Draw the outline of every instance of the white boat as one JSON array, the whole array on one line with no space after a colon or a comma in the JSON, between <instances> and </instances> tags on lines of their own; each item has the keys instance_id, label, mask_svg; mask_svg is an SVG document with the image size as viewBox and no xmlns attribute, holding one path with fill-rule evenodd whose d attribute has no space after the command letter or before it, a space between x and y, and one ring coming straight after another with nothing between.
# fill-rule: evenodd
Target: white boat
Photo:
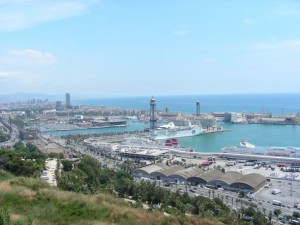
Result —
<instances>
[{"instance_id":1,"label":"white boat","mask_svg":"<svg viewBox=\"0 0 300 225\"><path fill-rule=\"evenodd\" d=\"M193 136L199 135L203 133L204 133L205 129L203 129L201 125L192 125L190 121L186 121L188 122L187 126L174 126L176 125L172 122L166 125L161 126L152 131L151 134L150 139L155 140L162 140L166 139L177 138Z\"/></svg>"},{"instance_id":2,"label":"white boat","mask_svg":"<svg viewBox=\"0 0 300 225\"><path fill-rule=\"evenodd\" d=\"M240 146L243 147L254 149L255 149L255 145L251 144L245 140L241 140L240 142Z\"/></svg>"}]
</instances>

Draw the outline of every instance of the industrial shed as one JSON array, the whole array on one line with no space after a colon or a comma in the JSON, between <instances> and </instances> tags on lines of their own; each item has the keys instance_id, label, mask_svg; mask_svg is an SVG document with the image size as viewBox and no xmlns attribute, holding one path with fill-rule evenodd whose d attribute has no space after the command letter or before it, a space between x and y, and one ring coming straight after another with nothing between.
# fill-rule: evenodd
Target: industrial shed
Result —
<instances>
[{"instance_id":1,"label":"industrial shed","mask_svg":"<svg viewBox=\"0 0 300 225\"><path fill-rule=\"evenodd\" d=\"M264 186L267 181L267 178L259 174L255 173L251 173L251 174L246 175L234 182L230 185L230 189L234 191L239 191L252 192L250 193L255 192L259 189Z\"/></svg>"},{"instance_id":2,"label":"industrial shed","mask_svg":"<svg viewBox=\"0 0 300 225\"><path fill-rule=\"evenodd\" d=\"M186 182L189 177L200 175L200 173L203 171L199 168L195 167L191 167L186 169L176 171L176 172L168 176L168 181L171 182L178 182L183 183L181 182Z\"/></svg>"},{"instance_id":3,"label":"industrial shed","mask_svg":"<svg viewBox=\"0 0 300 225\"><path fill-rule=\"evenodd\" d=\"M171 166L173 167L168 167L168 168L157 171L151 173L150 176L157 180L159 180L168 181L168 177L173 174L177 172L177 171L184 170L184 168L180 166Z\"/></svg>"},{"instance_id":4,"label":"industrial shed","mask_svg":"<svg viewBox=\"0 0 300 225\"><path fill-rule=\"evenodd\" d=\"M193 185L197 185L200 184L204 185L208 183L210 181L222 175L223 174L221 171L217 170L213 170L211 171L203 172L203 170L201 174L194 176L189 177L187 180L189 182Z\"/></svg>"},{"instance_id":5,"label":"industrial shed","mask_svg":"<svg viewBox=\"0 0 300 225\"><path fill-rule=\"evenodd\" d=\"M164 164L154 164L144 167L136 169L133 171L133 175L134 177L138 177L141 178L141 177L153 179L155 178L151 176L151 173L168 168L168 166Z\"/></svg>"},{"instance_id":6,"label":"industrial shed","mask_svg":"<svg viewBox=\"0 0 300 225\"><path fill-rule=\"evenodd\" d=\"M211 185L215 187L216 188L222 188L226 189L234 182L239 179L243 177L244 176L240 173L235 171L230 171L225 173L224 173L218 177L215 178L208 182L208 185Z\"/></svg>"}]
</instances>

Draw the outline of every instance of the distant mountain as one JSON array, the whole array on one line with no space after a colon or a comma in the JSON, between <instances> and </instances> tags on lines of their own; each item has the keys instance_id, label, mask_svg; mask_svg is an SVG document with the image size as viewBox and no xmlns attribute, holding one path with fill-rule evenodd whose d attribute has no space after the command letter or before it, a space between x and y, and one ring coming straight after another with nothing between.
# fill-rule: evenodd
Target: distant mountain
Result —
<instances>
[{"instance_id":1,"label":"distant mountain","mask_svg":"<svg viewBox=\"0 0 300 225\"><path fill-rule=\"evenodd\" d=\"M46 97L49 101L64 100L65 96L65 94L53 94L35 93L26 93L18 92L20 93L16 93L4 95L0 95L0 102L17 101L22 101L32 99L46 99Z\"/></svg>"}]
</instances>

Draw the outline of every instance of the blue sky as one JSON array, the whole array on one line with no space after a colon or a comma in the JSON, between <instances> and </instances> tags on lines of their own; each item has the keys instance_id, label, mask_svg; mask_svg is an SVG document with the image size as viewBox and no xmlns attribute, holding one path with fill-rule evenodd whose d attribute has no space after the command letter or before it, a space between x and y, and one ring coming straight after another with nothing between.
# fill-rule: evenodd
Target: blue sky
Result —
<instances>
[{"instance_id":1,"label":"blue sky","mask_svg":"<svg viewBox=\"0 0 300 225\"><path fill-rule=\"evenodd\" d=\"M167 95L255 93L290 93L299 92L300 74L300 1L293 0L266 0L262 1L224 0L203 1L198 0L83 0L0 0L0 95L19 92L55 94L70 92L74 96L89 97Z\"/></svg>"}]
</instances>

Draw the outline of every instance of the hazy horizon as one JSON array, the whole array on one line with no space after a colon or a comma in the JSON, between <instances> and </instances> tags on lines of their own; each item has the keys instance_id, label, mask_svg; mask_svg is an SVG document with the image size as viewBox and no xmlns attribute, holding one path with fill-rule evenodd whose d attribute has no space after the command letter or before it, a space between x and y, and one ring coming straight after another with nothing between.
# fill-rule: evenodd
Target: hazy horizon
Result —
<instances>
[{"instance_id":1,"label":"hazy horizon","mask_svg":"<svg viewBox=\"0 0 300 225\"><path fill-rule=\"evenodd\" d=\"M189 94L183 95L185 94L179 95L174 94L172 95L146 95L116 96L93 96L91 95L87 96L73 95L71 92L70 94L72 102L74 100L83 100L104 99L112 99L117 98L115 99L130 98L148 98L155 97L153 98L162 97L191 97L200 96L198 97L205 96L253 96L257 95L268 96L273 96L280 95L278 96L296 95L300 95L300 92L296 93L297 92L293 93L235 93L227 94L229 93L219 94ZM53 94L45 93L11 93L13 94L1 95L0 94L0 98L4 98L3 100L9 99L10 98L18 100L26 100L29 98L31 99L48 98L51 100L65 100L65 94L67 93L57 93Z\"/></svg>"}]
</instances>

